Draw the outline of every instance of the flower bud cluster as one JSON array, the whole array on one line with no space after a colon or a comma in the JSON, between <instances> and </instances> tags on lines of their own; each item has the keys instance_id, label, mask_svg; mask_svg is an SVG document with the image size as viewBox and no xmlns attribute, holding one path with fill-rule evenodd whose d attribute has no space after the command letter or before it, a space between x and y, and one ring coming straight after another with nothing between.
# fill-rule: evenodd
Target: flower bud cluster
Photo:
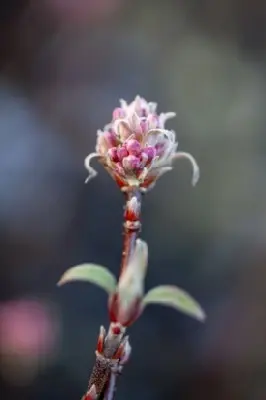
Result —
<instances>
[{"instance_id":1,"label":"flower bud cluster","mask_svg":"<svg viewBox=\"0 0 266 400\"><path fill-rule=\"evenodd\" d=\"M165 172L172 169L171 165L174 158L179 157L186 157L191 161L193 168L193 184L198 180L199 170L193 157L188 153L180 152L176 152L177 144L174 131L165 130L165 122L170 118L174 117L175 113L171 112L158 114L156 111L157 103L149 103L138 95L133 102L128 105L124 100L120 100L121 106L113 111L113 117L111 123L105 126L103 131L99 130L97 137L96 152L89 155L85 160L85 165L89 172L89 176L87 181L97 173L90 165L90 162L93 157L98 157L110 174L121 187L136 186L142 188L147 189Z\"/></svg>"}]
</instances>

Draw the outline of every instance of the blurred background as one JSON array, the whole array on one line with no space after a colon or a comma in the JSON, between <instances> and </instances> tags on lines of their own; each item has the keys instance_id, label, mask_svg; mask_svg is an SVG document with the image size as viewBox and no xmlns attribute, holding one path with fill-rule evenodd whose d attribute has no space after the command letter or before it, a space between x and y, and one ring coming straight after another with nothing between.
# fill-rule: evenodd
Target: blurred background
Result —
<instances>
[{"instance_id":1,"label":"blurred background","mask_svg":"<svg viewBox=\"0 0 266 400\"><path fill-rule=\"evenodd\" d=\"M175 169L163 177L144 201L142 237L149 242L150 256L147 288L164 283L174 283L186 289L201 302L209 317L204 325L166 308L150 307L131 330L132 357L119 383L117 399L266 400L266 54L266 4L261 0L3 0L0 10L0 250L0 391L2 400L79 400L84 392L94 360L94 350L100 324L107 326L106 295L92 286L78 283L58 289L56 283L63 272L72 265L88 261L106 265L117 274L120 262L122 211L123 199L115 184L100 166L98 178L85 185L86 172L83 166L84 157L94 150L96 131L110 121L112 110L121 98L131 101L138 94L159 104L159 111L177 111L177 118L167 125L176 131L181 150L190 151L201 167L201 179L195 190L190 187L191 170L187 162L178 162Z\"/></svg>"}]
</instances>

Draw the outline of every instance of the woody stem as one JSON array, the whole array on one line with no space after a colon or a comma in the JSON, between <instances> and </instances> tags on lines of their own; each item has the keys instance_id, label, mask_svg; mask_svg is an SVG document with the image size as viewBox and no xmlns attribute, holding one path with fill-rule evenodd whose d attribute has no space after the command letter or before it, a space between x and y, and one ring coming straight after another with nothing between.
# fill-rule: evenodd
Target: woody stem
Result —
<instances>
[{"instance_id":1,"label":"woody stem","mask_svg":"<svg viewBox=\"0 0 266 400\"><path fill-rule=\"evenodd\" d=\"M124 190L125 200L124 214L123 235L123 243L120 276L126 268L129 260L134 250L136 241L141 229L140 214L141 210L141 206L142 194L138 188L127 188ZM113 400L116 392L118 375L116 374L112 374L107 385L105 390L103 400ZM136 208L133 208L133 204L135 204Z\"/></svg>"},{"instance_id":2,"label":"woody stem","mask_svg":"<svg viewBox=\"0 0 266 400\"><path fill-rule=\"evenodd\" d=\"M142 195L141 191L137 188L131 187L122 188L125 198L123 233L123 243L120 276L126 268L130 258L135 248L136 240L140 232L141 228L140 216ZM118 374L111 371L107 371L103 366L102 363L97 362L97 357L92 373L90 377L88 391L85 395L82 400L90 400L89 391L93 385L95 385L97 394L97 400L113 400L116 392ZM108 352L107 347L102 355L104 359L104 353ZM113 347L113 344L109 342L109 346ZM116 344L116 348L121 342ZM108 358L105 359L108 363Z\"/></svg>"}]
</instances>

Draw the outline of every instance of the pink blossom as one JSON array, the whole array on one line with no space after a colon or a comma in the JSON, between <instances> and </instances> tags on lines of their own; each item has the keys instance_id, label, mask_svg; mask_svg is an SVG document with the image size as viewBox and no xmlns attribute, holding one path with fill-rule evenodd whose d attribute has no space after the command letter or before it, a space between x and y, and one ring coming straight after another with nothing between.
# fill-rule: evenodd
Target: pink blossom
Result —
<instances>
[{"instance_id":1,"label":"pink blossom","mask_svg":"<svg viewBox=\"0 0 266 400\"><path fill-rule=\"evenodd\" d=\"M199 177L199 169L195 160L191 154L184 152L177 152L177 145L175 132L165 129L165 124L168 119L174 117L176 113L170 112L157 114L157 103L148 102L140 96L136 96L135 100L129 104L124 100L120 100L120 107L115 109L113 112L112 122L105 126L104 131L98 131L98 134L95 153L91 153L85 160L85 166L89 173L88 180L96 175L96 171L90 165L92 158L97 157L117 183L122 187L136 186L145 190L150 188L162 174L172 169L172 163L177 158L186 158L191 162L193 169L192 183L195 185Z\"/></svg>"},{"instance_id":2,"label":"pink blossom","mask_svg":"<svg viewBox=\"0 0 266 400\"><path fill-rule=\"evenodd\" d=\"M133 173L134 175L134 171L140 167L141 161L139 157L133 155L129 155L123 159L122 165L125 171L129 173Z\"/></svg>"},{"instance_id":3,"label":"pink blossom","mask_svg":"<svg viewBox=\"0 0 266 400\"><path fill-rule=\"evenodd\" d=\"M129 154L132 155L139 156L142 150L142 149L141 145L138 140L134 139L129 139L131 140L127 140L125 144L126 144L126 148Z\"/></svg>"}]
</instances>

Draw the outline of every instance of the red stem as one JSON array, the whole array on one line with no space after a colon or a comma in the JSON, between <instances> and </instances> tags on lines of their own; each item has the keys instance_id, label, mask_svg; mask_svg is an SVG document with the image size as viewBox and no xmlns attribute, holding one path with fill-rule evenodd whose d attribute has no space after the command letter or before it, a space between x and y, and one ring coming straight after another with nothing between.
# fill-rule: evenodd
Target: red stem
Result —
<instances>
[{"instance_id":1,"label":"red stem","mask_svg":"<svg viewBox=\"0 0 266 400\"><path fill-rule=\"evenodd\" d=\"M124 220L123 241L122 258L121 263L121 267L120 276L126 267L134 249L136 240L140 232L141 228L140 216L142 195L139 189L132 188L132 189L126 191L125 194L126 203L125 205ZM130 207L130 201L135 197L139 205L138 210L132 210Z\"/></svg>"},{"instance_id":2,"label":"red stem","mask_svg":"<svg viewBox=\"0 0 266 400\"><path fill-rule=\"evenodd\" d=\"M120 277L127 266L130 258L134 250L136 241L141 229L140 217L142 196L141 192L138 188L131 187L124 190L122 189L124 193L126 202L124 208L123 241ZM108 371L108 367L99 364L97 358L90 377L88 390L91 388L92 384L95 384L98 396L98 400L113 400L116 390L118 374L112 374L112 385L110 382L111 371ZM103 355L109 350L107 348L103 350ZM86 400L86 394L82 399ZM117 347L118 349L119 344L118 342ZM120 343L123 339L122 337Z\"/></svg>"}]
</instances>

